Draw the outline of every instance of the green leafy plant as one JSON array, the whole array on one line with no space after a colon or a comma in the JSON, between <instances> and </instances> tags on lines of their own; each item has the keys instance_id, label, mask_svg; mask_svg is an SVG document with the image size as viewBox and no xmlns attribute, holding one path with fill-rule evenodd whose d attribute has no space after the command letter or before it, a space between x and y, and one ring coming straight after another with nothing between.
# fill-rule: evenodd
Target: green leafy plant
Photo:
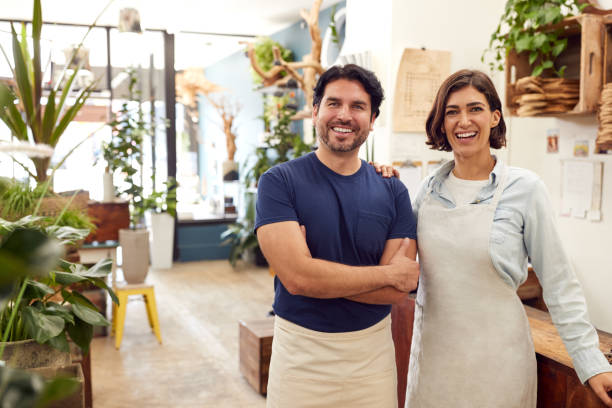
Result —
<instances>
[{"instance_id":1,"label":"green leafy plant","mask_svg":"<svg viewBox=\"0 0 612 408\"><path fill-rule=\"evenodd\" d=\"M292 51L284 47L269 37L257 37L254 45L255 57L257 64L265 71L269 71L274 65L274 60L273 49L276 45L279 49L282 57L285 61L289 62L293 61L293 55ZM262 79L251 67L251 71L253 82L257 85L262 84Z\"/></svg>"},{"instance_id":2,"label":"green leafy plant","mask_svg":"<svg viewBox=\"0 0 612 408\"><path fill-rule=\"evenodd\" d=\"M228 226L228 229L221 234L222 241L221 245L231 245L230 253L228 259L232 266L235 266L237 261L241 258L242 254L250 250L255 249L258 245L257 237L253 231L255 222L255 201L256 195L252 192L245 193L246 211L245 216L239 221Z\"/></svg>"},{"instance_id":3,"label":"green leafy plant","mask_svg":"<svg viewBox=\"0 0 612 408\"><path fill-rule=\"evenodd\" d=\"M265 138L262 146L256 148L255 153L256 161L246 173L245 178L245 183L247 187L255 186L261 175L274 165L299 157L312 150L312 145L305 143L299 134L291 131L291 127L292 119L296 112L296 105L289 93L281 97L272 97L272 103L269 103L264 113L264 120L271 124L271 130Z\"/></svg>"},{"instance_id":4,"label":"green leafy plant","mask_svg":"<svg viewBox=\"0 0 612 408\"><path fill-rule=\"evenodd\" d=\"M150 131L144 120L144 115L139 93L135 90L138 80L135 69L128 69L127 73L129 77L127 100L123 104L110 125L112 129L112 139L103 145L103 156L108 165L109 169L112 173L119 171L124 177L125 187L118 192L127 198L130 204L130 221L132 228L140 227L146 209L143 194L142 178L143 160L142 144L144 135ZM136 108L131 107L136 103Z\"/></svg>"},{"instance_id":5,"label":"green leafy plant","mask_svg":"<svg viewBox=\"0 0 612 408\"><path fill-rule=\"evenodd\" d=\"M3 342L33 339L39 343L47 345L69 353L68 337L87 354L93 334L93 326L108 326L109 322L102 316L91 301L75 290L75 286L86 284L103 289L108 292L114 302L118 303L117 297L104 280L111 271L112 261L108 259L102 260L90 268L60 259L65 246L85 238L89 231L54 225L41 227L41 217L27 216L19 220L12 222L0 219L0 258L5 272L10 276L19 276L11 290L4 293L9 295L6 306L0 315L0 330ZM1 357L5 344L1 344L0 351Z\"/></svg>"},{"instance_id":6,"label":"green leafy plant","mask_svg":"<svg viewBox=\"0 0 612 408\"><path fill-rule=\"evenodd\" d=\"M335 3L332 9L330 17L330 22L329 26L331 30L332 40L333 44L339 45L340 43L340 39L335 19L335 17L337 9L337 5Z\"/></svg>"},{"instance_id":7,"label":"green leafy plant","mask_svg":"<svg viewBox=\"0 0 612 408\"><path fill-rule=\"evenodd\" d=\"M255 162L250 169L246 172L244 181L247 189L256 185L261 175L273 166L301 156L306 153L312 151L312 146L304 142L300 135L291 131L292 118L295 114L297 107L290 93L280 97L272 97L270 102L264 110L264 120L269 122L272 130L266 137L262 146L256 148L255 154L256 158ZM221 234L224 245L231 245L229 260L233 267L246 251L258 250L258 241L253 230L255 221L255 193L246 191L245 200L246 213L239 221L228 226L228 229Z\"/></svg>"},{"instance_id":8,"label":"green leafy plant","mask_svg":"<svg viewBox=\"0 0 612 408\"><path fill-rule=\"evenodd\" d=\"M485 63L485 57L489 54L494 55L489 64L491 70L504 70L504 60L512 49L518 53L529 52L529 64L534 67L531 76L540 76L544 70L549 69L557 76L562 77L567 66L555 67L554 61L567 47L567 39L561 36L563 30L550 27L561 22L564 18L578 14L589 5L578 0L508 0L495 32L491 36L489 46L483 53L481 60Z\"/></svg>"},{"instance_id":9,"label":"green leafy plant","mask_svg":"<svg viewBox=\"0 0 612 408\"><path fill-rule=\"evenodd\" d=\"M33 215L36 209L38 201L43 197L51 197L56 196L45 188L46 184L42 184L33 189L25 182L21 182L11 179L6 179L3 190L0 193L0 217L8 221L14 221L29 215ZM97 229L84 210L79 209L68 206L60 213L58 217L40 217L40 225L44 227L53 225L66 226L78 229L86 229L90 231ZM69 202L69 199L64 198Z\"/></svg>"},{"instance_id":10,"label":"green leafy plant","mask_svg":"<svg viewBox=\"0 0 612 408\"><path fill-rule=\"evenodd\" d=\"M170 177L164 184L165 188L163 191L153 191L149 196L144 199L144 204L145 209L158 213L166 212L173 217L176 215L176 189L178 184L174 178Z\"/></svg>"},{"instance_id":11,"label":"green leafy plant","mask_svg":"<svg viewBox=\"0 0 612 408\"><path fill-rule=\"evenodd\" d=\"M0 48L12 70L14 86L10 86L4 83L0 83L0 118L6 125L14 137L21 141L28 142L32 138L35 143L55 147L68 126L85 103L95 86L95 82L81 90L77 93L73 103L68 107L67 99L78 71L76 68L68 78L63 89L59 89L61 80L49 92L44 110L41 102L42 92L41 47L42 13L40 0L34 0L33 15L31 27L31 36L34 54L30 55L25 23L19 36L11 23L12 48L13 56L12 61L1 44ZM37 173L32 175L39 183L47 180L47 172L50 162L50 157L31 157ZM75 48L71 59L66 67L71 65L86 36L96 23L97 18L87 32L79 45ZM20 164L28 171L27 166Z\"/></svg>"}]
</instances>

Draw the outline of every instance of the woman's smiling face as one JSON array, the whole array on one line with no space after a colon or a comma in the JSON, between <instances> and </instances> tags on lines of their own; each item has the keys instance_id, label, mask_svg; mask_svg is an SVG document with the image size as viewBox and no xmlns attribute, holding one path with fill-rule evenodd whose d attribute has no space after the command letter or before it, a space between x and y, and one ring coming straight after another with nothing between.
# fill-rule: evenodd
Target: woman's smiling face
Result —
<instances>
[{"instance_id":1,"label":"woman's smiling face","mask_svg":"<svg viewBox=\"0 0 612 408\"><path fill-rule=\"evenodd\" d=\"M472 86L467 86L449 94L445 108L443 130L455 155L464 158L483 154L490 155L490 143L489 139L491 131L499 122L501 115L498 109L492 112L485 95Z\"/></svg>"}]
</instances>

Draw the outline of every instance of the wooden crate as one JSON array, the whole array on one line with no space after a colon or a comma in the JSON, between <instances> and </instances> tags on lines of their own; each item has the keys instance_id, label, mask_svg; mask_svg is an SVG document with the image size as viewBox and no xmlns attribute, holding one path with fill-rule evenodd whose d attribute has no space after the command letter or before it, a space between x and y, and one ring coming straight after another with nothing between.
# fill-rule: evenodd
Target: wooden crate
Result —
<instances>
[{"instance_id":1,"label":"wooden crate","mask_svg":"<svg viewBox=\"0 0 612 408\"><path fill-rule=\"evenodd\" d=\"M90 202L88 206L88 214L92 221L98 228L86 238L85 242L89 243L95 241L104 242L109 240L118 241L118 229L129 228L130 224L129 205L127 201L123 202L114 202L110 203L94 202Z\"/></svg>"},{"instance_id":2,"label":"wooden crate","mask_svg":"<svg viewBox=\"0 0 612 408\"><path fill-rule=\"evenodd\" d=\"M240 370L252 387L264 396L267 392L268 377L274 327L274 318L266 318L268 319L243 321L239 321L239 352Z\"/></svg>"},{"instance_id":3,"label":"wooden crate","mask_svg":"<svg viewBox=\"0 0 612 408\"><path fill-rule=\"evenodd\" d=\"M564 113L551 114L546 116L555 116L587 114L593 113L597 110L597 106L603 83L603 60L604 46L603 41L604 19L601 15L585 14L569 18L558 24L547 28L548 30L561 29L568 40L568 45L566 50L558 56L554 63L556 68L566 65L565 78L580 80L579 101L571 111ZM517 106L513 101L515 96L513 84L516 80L530 75L533 69L528 63L529 51L518 54L512 50L506 58L506 103L511 115L516 115ZM544 71L541 77L554 77L551 72Z\"/></svg>"}]
</instances>

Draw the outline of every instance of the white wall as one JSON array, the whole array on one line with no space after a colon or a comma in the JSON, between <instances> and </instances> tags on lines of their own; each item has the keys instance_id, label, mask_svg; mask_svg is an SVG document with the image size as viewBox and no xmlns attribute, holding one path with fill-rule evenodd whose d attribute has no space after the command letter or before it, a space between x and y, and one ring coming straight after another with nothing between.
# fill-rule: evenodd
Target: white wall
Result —
<instances>
[{"instance_id":1,"label":"white wall","mask_svg":"<svg viewBox=\"0 0 612 408\"><path fill-rule=\"evenodd\" d=\"M443 157L450 158L450 154L428 150L424 133L392 133L393 92L399 63L404 48L421 48L451 51L451 72L464 68L480 69L487 72L489 68L479 60L505 7L505 0L442 0L427 2L408 0L383 0L376 2L360 0L347 0L347 43L352 52L369 50L373 53L374 69L384 86L387 98L382 107L381 117L374 131L377 161L387 163L409 159L427 161ZM612 241L612 156L591 155L590 159L604 160L604 183L602 195L602 221L597 223L572 218L558 217L558 227L577 275L582 284L593 323L599 329L612 332L612 267L606 251ZM512 118L505 112L508 129L508 148L496 152L500 158L512 165L531 169L541 176L549 190L555 214L559 215L560 203L561 159L571 157L574 138L595 140L596 126L595 116L569 119L541 118ZM560 150L558 154L546 154L546 130L550 128L560 128ZM491 75L500 96L504 100L504 75L500 71Z\"/></svg>"}]
</instances>

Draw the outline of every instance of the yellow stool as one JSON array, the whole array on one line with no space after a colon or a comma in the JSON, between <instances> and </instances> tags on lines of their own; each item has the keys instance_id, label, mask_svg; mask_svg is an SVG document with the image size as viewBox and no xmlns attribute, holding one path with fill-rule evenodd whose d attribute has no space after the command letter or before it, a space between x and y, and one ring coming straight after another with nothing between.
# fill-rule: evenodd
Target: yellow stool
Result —
<instances>
[{"instance_id":1,"label":"yellow stool","mask_svg":"<svg viewBox=\"0 0 612 408\"><path fill-rule=\"evenodd\" d=\"M119 301L118 307L114 302L112 305L112 319L111 334L115 334L115 347L119 350L122 339L126 313L128 297L131 295L143 295L146 307L149 323L155 334L160 344L162 343L161 334L155 299L154 288L152 284L118 284L114 289Z\"/></svg>"}]
</instances>

